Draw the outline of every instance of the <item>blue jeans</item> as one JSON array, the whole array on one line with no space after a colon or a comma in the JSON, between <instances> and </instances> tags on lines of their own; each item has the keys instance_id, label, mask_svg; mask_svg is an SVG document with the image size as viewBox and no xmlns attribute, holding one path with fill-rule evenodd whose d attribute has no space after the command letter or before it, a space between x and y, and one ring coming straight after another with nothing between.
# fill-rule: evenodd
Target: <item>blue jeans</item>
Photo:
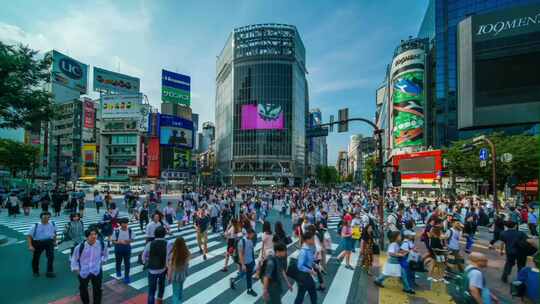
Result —
<instances>
[{"instance_id":1,"label":"blue jeans","mask_svg":"<svg viewBox=\"0 0 540 304\"><path fill-rule=\"evenodd\" d=\"M174 304L180 304L182 303L183 293L183 287L184 281L173 281L172 284L172 289L173 293L172 302Z\"/></svg>"},{"instance_id":2,"label":"blue jeans","mask_svg":"<svg viewBox=\"0 0 540 304\"><path fill-rule=\"evenodd\" d=\"M401 279L403 286L404 290L412 290L412 289L409 283L408 276L407 272L406 271L402 266L401 269ZM381 284L383 283L386 278L391 277L381 274L376 279L377 282Z\"/></svg>"},{"instance_id":3,"label":"blue jeans","mask_svg":"<svg viewBox=\"0 0 540 304\"><path fill-rule=\"evenodd\" d=\"M149 272L148 273L148 287L149 285L148 294L148 304L154 304L155 302L155 298L156 290L157 288L158 296L156 296L160 299L164 298L163 297L165 287L166 271L163 272L158 274L153 274Z\"/></svg>"},{"instance_id":4,"label":"blue jeans","mask_svg":"<svg viewBox=\"0 0 540 304\"><path fill-rule=\"evenodd\" d=\"M253 271L255 267L255 263L254 261L250 263L245 265L246 267L246 271L244 272L239 272L239 275L233 280L234 282L238 281L244 277L245 275L246 277L246 283L247 289L251 289L252 287L252 277Z\"/></svg>"},{"instance_id":5,"label":"blue jeans","mask_svg":"<svg viewBox=\"0 0 540 304\"><path fill-rule=\"evenodd\" d=\"M466 235L466 246L465 250L466 252L470 252L472 248L474 242L473 237L472 235L468 235L467 237Z\"/></svg>"}]
</instances>

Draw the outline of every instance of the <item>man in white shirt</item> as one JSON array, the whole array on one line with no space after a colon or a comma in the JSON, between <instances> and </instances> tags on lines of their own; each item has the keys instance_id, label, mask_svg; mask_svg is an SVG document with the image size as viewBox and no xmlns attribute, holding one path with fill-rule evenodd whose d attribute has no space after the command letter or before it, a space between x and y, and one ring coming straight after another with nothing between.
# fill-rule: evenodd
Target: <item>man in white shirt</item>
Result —
<instances>
[{"instance_id":1,"label":"man in white shirt","mask_svg":"<svg viewBox=\"0 0 540 304\"><path fill-rule=\"evenodd\" d=\"M481 269L486 268L488 263L487 257L483 253L474 252L469 255L469 264L465 269L466 274L468 278L469 284L469 292L476 302L481 304L488 303L498 303L499 301L497 297L493 294L490 291L486 286L486 281L482 272Z\"/></svg>"},{"instance_id":2,"label":"man in white shirt","mask_svg":"<svg viewBox=\"0 0 540 304\"><path fill-rule=\"evenodd\" d=\"M92 281L93 298L94 304L100 304L102 297L102 263L108 259L108 250L103 241L103 240L97 238L97 230L94 228L89 228L85 233L86 241L76 246L71 259L71 270L78 273L80 298L83 304L90 304L88 289L89 282Z\"/></svg>"}]
</instances>

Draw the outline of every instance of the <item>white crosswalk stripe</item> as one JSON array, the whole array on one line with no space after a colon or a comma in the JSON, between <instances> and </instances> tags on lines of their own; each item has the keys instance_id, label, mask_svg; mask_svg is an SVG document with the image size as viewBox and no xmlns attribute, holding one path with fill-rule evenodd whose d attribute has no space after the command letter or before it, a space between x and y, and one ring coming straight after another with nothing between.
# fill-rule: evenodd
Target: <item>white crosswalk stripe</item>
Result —
<instances>
[{"instance_id":1,"label":"white crosswalk stripe","mask_svg":"<svg viewBox=\"0 0 540 304\"><path fill-rule=\"evenodd\" d=\"M236 290L229 290L230 278L237 276L236 267L231 257L228 273L221 272L224 262L226 250L226 242L220 233L208 233L208 257L206 261L199 252L196 237L195 229L191 224L178 230L175 225L172 229L172 233L166 236L166 240L172 240L179 236L183 237L192 254L192 258L189 263L189 274L184 283L184 303L205 303L218 300L223 296L227 297L227 303L233 303L238 304L260 302L262 298L262 285L260 280L253 282L253 289L259 296L253 297L247 294L244 281L238 282ZM142 265L138 264L138 256L144 249L146 243L144 230L140 229L139 223L130 222L129 226L132 231L133 240L130 260L131 264L129 286L143 293L148 292L148 283L147 272ZM323 293L319 294L325 302L346 303L354 271L345 268L341 264L334 272L328 274L329 280L325 283L332 298ZM39 222L39 216L40 210L33 210L30 216L19 215L15 218L8 218L6 213L0 213L0 224L25 235L33 224ZM104 281L120 279L116 275L116 263L114 255L114 248L109 248L109 257L102 267ZM83 220L86 227L101 220L103 213L96 214L95 209L87 208ZM69 220L69 215L63 214L60 217L52 217L60 236ZM289 257L297 257L300 251L296 246L299 242L293 237L293 242L289 247ZM282 298L283 303L293 303L296 293L296 286L294 292L287 291ZM164 296L168 304L173 294L172 285L167 283ZM340 217L331 216L328 222L330 227L336 227ZM258 240L255 250L258 254L262 245L262 233L258 233ZM330 262L335 263L335 259L337 244L332 244L333 255L329 255ZM70 254L70 249L61 250L61 254ZM357 254L353 254L353 263L357 262L358 258ZM123 212L120 216L127 216ZM195 287L197 292L192 291Z\"/></svg>"}]
</instances>

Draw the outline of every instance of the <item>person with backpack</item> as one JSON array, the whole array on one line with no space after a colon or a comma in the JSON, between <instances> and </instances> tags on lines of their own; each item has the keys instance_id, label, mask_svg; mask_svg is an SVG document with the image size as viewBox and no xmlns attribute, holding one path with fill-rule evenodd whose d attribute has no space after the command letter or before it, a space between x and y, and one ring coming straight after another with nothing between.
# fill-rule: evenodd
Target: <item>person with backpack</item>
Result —
<instances>
[{"instance_id":1,"label":"person with backpack","mask_svg":"<svg viewBox=\"0 0 540 304\"><path fill-rule=\"evenodd\" d=\"M504 214L499 214L495 216L495 219L492 225L493 227L493 237L491 241L490 239L489 245L489 249L493 249L493 246L496 242L501 240L500 236L501 234L505 229L505 227Z\"/></svg>"},{"instance_id":2,"label":"person with backpack","mask_svg":"<svg viewBox=\"0 0 540 304\"><path fill-rule=\"evenodd\" d=\"M466 239L465 253L470 254L474 243L474 236L476 229L475 219L473 215L469 214L466 218L463 231L463 235Z\"/></svg>"},{"instance_id":3,"label":"person with backpack","mask_svg":"<svg viewBox=\"0 0 540 304\"><path fill-rule=\"evenodd\" d=\"M285 266L280 261L280 259L287 259L287 246L283 243L277 243L273 245L273 254L268 256L261 268L261 272L263 276L262 282L263 284L263 299L265 304L281 304L281 296L283 289L282 277L283 278L291 290L292 286L288 281L286 274L284 274L285 270Z\"/></svg>"},{"instance_id":4,"label":"person with backpack","mask_svg":"<svg viewBox=\"0 0 540 304\"><path fill-rule=\"evenodd\" d=\"M533 208L529 208L527 219L528 227L531 235L534 236L538 237L538 232L537 227L538 221L538 217Z\"/></svg>"},{"instance_id":5,"label":"person with backpack","mask_svg":"<svg viewBox=\"0 0 540 304\"><path fill-rule=\"evenodd\" d=\"M252 275L255 267L254 240L256 237L255 231L251 228L248 228L246 236L245 236L238 241L236 248L236 252L234 258L236 263L240 265L240 271L237 277L230 279L230 288L234 290L235 288L235 283L241 279L245 276L247 289L247 294L256 298L257 294L252 288Z\"/></svg>"},{"instance_id":6,"label":"person with backpack","mask_svg":"<svg viewBox=\"0 0 540 304\"><path fill-rule=\"evenodd\" d=\"M102 264L108 259L108 250L102 238L98 238L98 231L96 227L92 226L85 231L86 240L75 247L71 260L71 270L77 273L79 282L79 287L80 297L83 304L89 304L90 302L88 290L88 286L90 282L92 283L93 299L93 304L100 304L102 299L102 279L103 281Z\"/></svg>"},{"instance_id":7,"label":"person with backpack","mask_svg":"<svg viewBox=\"0 0 540 304\"><path fill-rule=\"evenodd\" d=\"M148 304L162 304L165 286L165 281L167 273L167 262L170 258L171 246L165 239L166 231L164 227L159 226L154 229L154 238L151 242L147 243L142 254L142 260L148 270ZM156 291L157 293L157 300L156 297Z\"/></svg>"},{"instance_id":8,"label":"person with backpack","mask_svg":"<svg viewBox=\"0 0 540 304\"><path fill-rule=\"evenodd\" d=\"M517 223L512 220L506 223L508 229L501 233L501 239L503 243L501 247L501 251L505 249L506 253L506 259L503 272L501 279L504 283L508 283L508 277L511 273L514 266L517 262L518 271L525 267L527 260L527 256L524 252L520 252L520 242L526 242L528 237L525 233L516 229Z\"/></svg>"},{"instance_id":9,"label":"person with backpack","mask_svg":"<svg viewBox=\"0 0 540 304\"><path fill-rule=\"evenodd\" d=\"M74 213L70 215L70 222L67 223L64 230L63 235L64 236L62 241L72 241L73 243L70 254L72 255L75 247L81 243L85 240L84 229L84 224L80 218L80 213Z\"/></svg>"},{"instance_id":10,"label":"person with backpack","mask_svg":"<svg viewBox=\"0 0 540 304\"><path fill-rule=\"evenodd\" d=\"M383 267L381 274L374 280L374 284L382 288L384 280L390 277L400 277L403 285L403 292L410 294L415 294L415 292L409 284L405 270L400 264L400 259L404 257L407 253L400 249L401 235L399 231L393 231L389 234L391 243L389 245L387 251L388 258L386 262Z\"/></svg>"},{"instance_id":11,"label":"person with backpack","mask_svg":"<svg viewBox=\"0 0 540 304\"><path fill-rule=\"evenodd\" d=\"M466 278L465 282L467 286L466 287L470 296L475 303L483 304L498 303L499 301L497 297L486 287L486 280L481 270L487 267L488 261L486 256L481 253L474 252L469 255L469 265L465 269ZM470 304L470 301L466 302Z\"/></svg>"},{"instance_id":12,"label":"person with backpack","mask_svg":"<svg viewBox=\"0 0 540 304\"><path fill-rule=\"evenodd\" d=\"M40 222L33 225L27 233L27 238L29 249L33 253L32 262L32 268L34 277L39 277L39 260L42 253L44 250L46 252L47 262L47 268L46 277L53 278L56 276L53 271L54 253L54 248L56 244L57 230L55 223L49 220L51 215L49 212L42 212L40 215Z\"/></svg>"},{"instance_id":13,"label":"person with backpack","mask_svg":"<svg viewBox=\"0 0 540 304\"><path fill-rule=\"evenodd\" d=\"M147 201L144 201L142 205L142 206L139 207L138 214L140 230L143 231L144 231L149 222L149 206Z\"/></svg>"},{"instance_id":14,"label":"person with backpack","mask_svg":"<svg viewBox=\"0 0 540 304\"><path fill-rule=\"evenodd\" d=\"M191 254L186 244L185 240L181 237L177 237L174 242L170 256L171 257L168 261L167 266L167 277L168 281L172 284L172 290L173 294L172 296L173 304L179 304L182 302L183 294L183 285L188 275L189 262Z\"/></svg>"},{"instance_id":15,"label":"person with backpack","mask_svg":"<svg viewBox=\"0 0 540 304\"><path fill-rule=\"evenodd\" d=\"M133 240L133 234L131 228L128 227L129 222L129 218L122 218L119 220L120 224L120 228L115 230L113 234L113 239L116 267L116 274L117 278L122 277L121 266L123 261L125 274L123 280L125 284L130 284L130 275L129 277L130 269L131 243Z\"/></svg>"}]
</instances>

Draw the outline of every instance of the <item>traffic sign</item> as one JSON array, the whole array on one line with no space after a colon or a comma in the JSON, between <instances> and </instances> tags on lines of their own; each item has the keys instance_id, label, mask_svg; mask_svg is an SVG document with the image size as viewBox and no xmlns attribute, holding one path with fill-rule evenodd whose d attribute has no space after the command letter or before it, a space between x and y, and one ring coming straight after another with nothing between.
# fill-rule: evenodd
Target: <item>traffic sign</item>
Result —
<instances>
[{"instance_id":1,"label":"traffic sign","mask_svg":"<svg viewBox=\"0 0 540 304\"><path fill-rule=\"evenodd\" d=\"M480 149L479 154L479 159L482 161L486 161L488 159L488 155L489 153L488 149L485 148L481 148L483 149Z\"/></svg>"},{"instance_id":2,"label":"traffic sign","mask_svg":"<svg viewBox=\"0 0 540 304\"><path fill-rule=\"evenodd\" d=\"M310 128L306 129L306 137L321 137L328 136L328 130L327 128L319 127L313 127L315 128Z\"/></svg>"},{"instance_id":3,"label":"traffic sign","mask_svg":"<svg viewBox=\"0 0 540 304\"><path fill-rule=\"evenodd\" d=\"M502 154L501 160L506 163L511 162L513 158L513 155L510 153L506 153Z\"/></svg>"},{"instance_id":4,"label":"traffic sign","mask_svg":"<svg viewBox=\"0 0 540 304\"><path fill-rule=\"evenodd\" d=\"M480 163L480 167L486 167L487 163L487 161L485 160L481 160Z\"/></svg>"}]
</instances>

